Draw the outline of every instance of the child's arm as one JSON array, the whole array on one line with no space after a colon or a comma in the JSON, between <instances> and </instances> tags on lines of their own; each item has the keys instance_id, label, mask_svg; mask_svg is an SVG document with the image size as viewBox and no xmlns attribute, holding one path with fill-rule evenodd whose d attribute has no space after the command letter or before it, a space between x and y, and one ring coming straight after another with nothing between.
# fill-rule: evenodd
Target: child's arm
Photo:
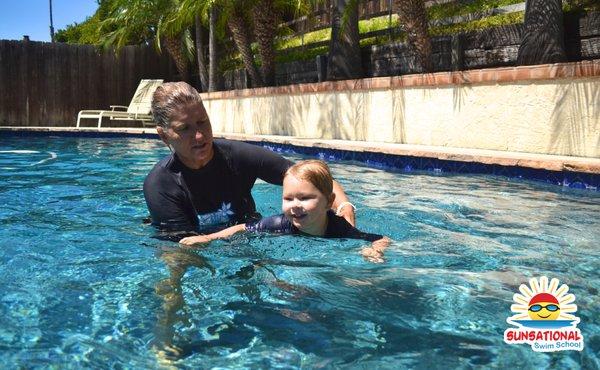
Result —
<instances>
[{"instance_id":1,"label":"child's arm","mask_svg":"<svg viewBox=\"0 0 600 370\"><path fill-rule=\"evenodd\" d=\"M371 262L376 263L380 263L384 262L383 255L383 251L387 248L390 243L390 239L384 236L380 239L373 241L371 245L362 249L361 254L366 259Z\"/></svg>"},{"instance_id":2,"label":"child's arm","mask_svg":"<svg viewBox=\"0 0 600 370\"><path fill-rule=\"evenodd\" d=\"M187 237L180 240L179 243L187 246L191 246L197 244L209 243L213 240L218 239L222 239L227 238L235 234L240 232L245 231L245 224L240 224L233 226L212 234Z\"/></svg>"}]
</instances>

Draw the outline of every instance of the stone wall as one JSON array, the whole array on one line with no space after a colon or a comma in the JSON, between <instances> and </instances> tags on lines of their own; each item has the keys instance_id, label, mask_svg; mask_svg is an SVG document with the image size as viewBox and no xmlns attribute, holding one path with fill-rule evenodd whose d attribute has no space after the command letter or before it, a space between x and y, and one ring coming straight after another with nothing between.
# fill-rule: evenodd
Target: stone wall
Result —
<instances>
[{"instance_id":1,"label":"stone wall","mask_svg":"<svg viewBox=\"0 0 600 370\"><path fill-rule=\"evenodd\" d=\"M211 93L202 95L216 132L256 135L279 135L303 138L329 139L507 151L600 158L600 60L550 65L514 67L375 78Z\"/></svg>"}]
</instances>

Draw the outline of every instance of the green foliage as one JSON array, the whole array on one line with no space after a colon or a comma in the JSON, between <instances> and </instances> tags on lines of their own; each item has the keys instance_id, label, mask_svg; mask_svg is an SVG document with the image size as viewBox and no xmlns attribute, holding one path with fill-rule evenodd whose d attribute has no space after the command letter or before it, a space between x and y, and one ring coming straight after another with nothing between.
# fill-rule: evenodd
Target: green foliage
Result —
<instances>
[{"instance_id":1,"label":"green foliage","mask_svg":"<svg viewBox=\"0 0 600 370\"><path fill-rule=\"evenodd\" d=\"M441 19L458 15L462 15L484 10L522 2L522 0L474 0L470 2L456 2L432 6L428 10L429 19ZM503 25L519 23L523 21L523 11L514 13L502 14L464 23L433 27L429 30L431 35L442 35L470 31ZM359 34L387 29L389 25L389 15L359 21ZM309 46L311 43L329 41L331 28L326 28L304 34L304 45ZM394 32L392 39L387 35L360 39L361 47L393 41L400 41L406 37L399 32ZM302 36L295 36L277 42L277 49L281 51L290 48L302 46ZM397 14L392 14L392 27L397 27L399 23ZM590 2L595 0L572 0L583 2Z\"/></svg>"},{"instance_id":2,"label":"green foliage","mask_svg":"<svg viewBox=\"0 0 600 370\"><path fill-rule=\"evenodd\" d=\"M208 14L210 7L216 6L221 10L218 22L218 38L226 39L226 20L236 8L250 6L253 0L98 0L99 7L95 14L81 23L74 23L56 32L56 40L60 42L103 45L120 47L125 45L156 42L159 49L161 35L185 35L184 43L190 51L193 47L187 31L194 23L197 14L204 25L208 25ZM302 36L289 37L290 29L282 26L279 30L280 37L274 42L277 51L276 62L282 63L298 60L307 60L328 52L328 45L311 47L311 44L326 42L331 38L331 28L326 28L307 33ZM524 0L471 0L435 5L427 9L429 19L441 19L519 3ZM514 12L457 24L430 27L430 35L435 36L480 30L487 28L523 22L525 12ZM312 4L320 0L276 0L275 6L287 14L291 12L296 16L308 14ZM398 30L398 15L393 13L391 23L395 30L390 34L360 39L361 47L404 40L406 36ZM387 15L359 21L359 34L364 34L389 28L391 19ZM599 0L564 0L563 5L564 12L580 12L600 9ZM222 59L220 70L228 70L243 67L239 54L233 51ZM257 48L256 44L252 44L252 50L256 54Z\"/></svg>"},{"instance_id":3,"label":"green foliage","mask_svg":"<svg viewBox=\"0 0 600 370\"><path fill-rule=\"evenodd\" d=\"M55 36L56 41L75 44L98 44L102 41L102 36L100 29L104 20L108 17L111 5L110 0L100 0L98 8L94 14L81 23L74 23L63 29L58 30Z\"/></svg>"},{"instance_id":4,"label":"green foliage","mask_svg":"<svg viewBox=\"0 0 600 370\"><path fill-rule=\"evenodd\" d=\"M431 27L429 31L431 36L436 36L480 30L492 27L521 23L524 21L524 12L515 12L513 13L503 14L472 21L449 25Z\"/></svg>"},{"instance_id":5,"label":"green foliage","mask_svg":"<svg viewBox=\"0 0 600 370\"><path fill-rule=\"evenodd\" d=\"M304 34L304 45L324 41L328 41L331 36L331 28L326 28L319 30L315 31ZM294 37L280 40L276 40L276 49L279 50L302 46L302 36L296 36Z\"/></svg>"},{"instance_id":6,"label":"green foliage","mask_svg":"<svg viewBox=\"0 0 600 370\"><path fill-rule=\"evenodd\" d=\"M285 49L297 47L301 45L300 37L296 37L285 40L278 45L279 53L277 57L277 63L284 63L293 61L313 59L318 55L325 54L328 50L328 46L315 47L311 48L309 44L317 42L328 41L330 33L330 28L328 28L305 34L305 48L294 49L288 52ZM507 14L497 15L474 21L444 26L439 26L430 28L430 35L435 36L478 30L505 25L514 24L523 22L524 12L517 12ZM395 31L391 35L383 35L374 37L364 38L360 40L361 47L385 44L391 42L405 41L406 37L404 33ZM359 24L360 34L388 28L389 17L385 16L362 21ZM392 19L392 24L397 25L398 19L396 15Z\"/></svg>"},{"instance_id":7,"label":"green foliage","mask_svg":"<svg viewBox=\"0 0 600 370\"><path fill-rule=\"evenodd\" d=\"M405 41L406 37L405 33L401 32L395 32L390 35L386 35L364 38L360 40L360 47L365 47L375 45L382 45L387 44L393 42L398 42Z\"/></svg>"},{"instance_id":8,"label":"green foliage","mask_svg":"<svg viewBox=\"0 0 600 370\"><path fill-rule=\"evenodd\" d=\"M168 15L173 5L171 0L108 0L110 4L109 14L102 23L100 31L103 36L101 43L104 48L113 47L119 49L127 45L146 43L150 43L159 39L158 33L165 16Z\"/></svg>"},{"instance_id":9,"label":"green foliage","mask_svg":"<svg viewBox=\"0 0 600 370\"><path fill-rule=\"evenodd\" d=\"M390 27L396 27L399 25L398 20L398 14L392 14L391 25L390 24L389 16L383 16L359 21L359 33L362 34L375 31L386 29Z\"/></svg>"},{"instance_id":10,"label":"green foliage","mask_svg":"<svg viewBox=\"0 0 600 370\"><path fill-rule=\"evenodd\" d=\"M276 63L285 63L295 61L299 61L313 59L319 55L327 54L328 50L328 46L319 46L321 47L293 49L293 50L280 53L276 56Z\"/></svg>"},{"instance_id":11,"label":"green foliage","mask_svg":"<svg viewBox=\"0 0 600 370\"><path fill-rule=\"evenodd\" d=\"M84 23L80 24L76 23L69 25L64 29L59 29L55 34L55 41L60 42L69 43L80 44L79 40L81 39L81 25Z\"/></svg>"},{"instance_id":12,"label":"green foliage","mask_svg":"<svg viewBox=\"0 0 600 370\"><path fill-rule=\"evenodd\" d=\"M307 45L314 43L328 41L331 36L331 28L325 28L304 34L304 41L302 41L302 36L298 36L290 37L279 40L276 44L276 49L281 50ZM359 33L362 34L369 32L376 31L388 28L389 22L388 16L383 16L359 21ZM394 14L392 18L392 26L398 26L398 17Z\"/></svg>"},{"instance_id":13,"label":"green foliage","mask_svg":"<svg viewBox=\"0 0 600 370\"><path fill-rule=\"evenodd\" d=\"M237 54L228 54L220 60L219 70L222 72L239 69L244 68L244 66L241 57Z\"/></svg>"},{"instance_id":14,"label":"green foliage","mask_svg":"<svg viewBox=\"0 0 600 370\"><path fill-rule=\"evenodd\" d=\"M355 15L358 16L357 10L355 9L358 5L358 0L347 0L343 13L341 15L341 25L340 32L343 33L345 28L348 24L350 20L350 16L351 12L356 11Z\"/></svg>"},{"instance_id":15,"label":"green foliage","mask_svg":"<svg viewBox=\"0 0 600 370\"><path fill-rule=\"evenodd\" d=\"M566 12L579 13L583 13L591 11L600 11L600 2L597 0L568 0L563 2L563 11Z\"/></svg>"},{"instance_id":16,"label":"green foliage","mask_svg":"<svg viewBox=\"0 0 600 370\"><path fill-rule=\"evenodd\" d=\"M442 19L455 16L469 14L513 4L522 3L524 0L475 0L467 2L459 1L443 4L434 5L427 9L428 17L430 20L435 19Z\"/></svg>"},{"instance_id":17,"label":"green foliage","mask_svg":"<svg viewBox=\"0 0 600 370\"><path fill-rule=\"evenodd\" d=\"M306 49L286 53L285 49L294 48L302 45L302 40L301 36L296 36L279 41L276 47L281 52L277 60L302 60L311 59L320 53L313 50L323 50L323 48L311 48L310 44L329 40L331 29L327 28L311 32L304 35L304 45ZM504 25L519 23L523 22L524 12L517 12L513 13L503 14L463 23L442 26L430 27L430 34L433 36L445 35L462 32L466 32ZM360 34L387 29L389 22L388 16L383 16L366 20L359 21L359 30ZM401 41L405 39L405 35L401 32L396 31L389 35L383 35L374 37L364 38L360 40L361 47L386 43L394 41ZM398 26L398 17L394 14L392 18L392 26Z\"/></svg>"}]
</instances>

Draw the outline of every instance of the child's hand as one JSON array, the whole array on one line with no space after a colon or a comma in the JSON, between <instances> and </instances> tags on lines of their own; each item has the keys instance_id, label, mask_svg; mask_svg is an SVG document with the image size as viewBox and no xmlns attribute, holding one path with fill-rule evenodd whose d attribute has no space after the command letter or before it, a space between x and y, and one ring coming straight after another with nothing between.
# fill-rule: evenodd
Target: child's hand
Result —
<instances>
[{"instance_id":1,"label":"child's hand","mask_svg":"<svg viewBox=\"0 0 600 370\"><path fill-rule=\"evenodd\" d=\"M391 242L390 238L384 237L380 239L375 241L369 246L363 248L360 253L367 260L373 263L382 263L386 261L383 259L384 251Z\"/></svg>"},{"instance_id":2,"label":"child's hand","mask_svg":"<svg viewBox=\"0 0 600 370\"><path fill-rule=\"evenodd\" d=\"M197 236L193 236L184 238L179 241L180 244L187 246L192 246L196 244L202 244L209 243L212 239L210 238L206 235L199 235Z\"/></svg>"}]
</instances>

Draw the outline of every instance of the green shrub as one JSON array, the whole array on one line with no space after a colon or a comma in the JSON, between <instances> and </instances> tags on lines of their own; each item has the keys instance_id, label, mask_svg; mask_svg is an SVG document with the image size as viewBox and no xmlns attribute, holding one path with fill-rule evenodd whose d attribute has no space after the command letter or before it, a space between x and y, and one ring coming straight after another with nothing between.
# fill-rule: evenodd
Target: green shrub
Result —
<instances>
[{"instance_id":1,"label":"green shrub","mask_svg":"<svg viewBox=\"0 0 600 370\"><path fill-rule=\"evenodd\" d=\"M428 16L430 20L437 19L442 19L455 16L473 13L514 4L522 3L524 0L475 0L467 2L467 3L460 1L443 4L435 5L427 9Z\"/></svg>"},{"instance_id":2,"label":"green shrub","mask_svg":"<svg viewBox=\"0 0 600 370\"><path fill-rule=\"evenodd\" d=\"M370 32L382 30L390 27L390 23L389 16L383 16L359 21L359 33L362 34ZM395 27L399 26L397 14L392 14L391 26Z\"/></svg>"},{"instance_id":3,"label":"green shrub","mask_svg":"<svg viewBox=\"0 0 600 370\"><path fill-rule=\"evenodd\" d=\"M281 50L300 46L309 44L329 40L331 32L331 28L326 28L319 30L315 31L304 34L304 41L302 40L302 36L296 36L280 40L277 41L275 46L277 50Z\"/></svg>"},{"instance_id":4,"label":"green shrub","mask_svg":"<svg viewBox=\"0 0 600 370\"><path fill-rule=\"evenodd\" d=\"M303 48L297 49L287 52L282 52L277 54L276 59L276 63L286 63L296 61L301 61L308 60L316 58L316 56L326 54L328 53L328 46L320 46L322 47L307 48Z\"/></svg>"},{"instance_id":5,"label":"green shrub","mask_svg":"<svg viewBox=\"0 0 600 370\"><path fill-rule=\"evenodd\" d=\"M522 23L524 20L524 12L517 12L497 15L473 21L441 26L431 27L429 31L430 35L434 36L438 36L473 31L512 24Z\"/></svg>"}]
</instances>

